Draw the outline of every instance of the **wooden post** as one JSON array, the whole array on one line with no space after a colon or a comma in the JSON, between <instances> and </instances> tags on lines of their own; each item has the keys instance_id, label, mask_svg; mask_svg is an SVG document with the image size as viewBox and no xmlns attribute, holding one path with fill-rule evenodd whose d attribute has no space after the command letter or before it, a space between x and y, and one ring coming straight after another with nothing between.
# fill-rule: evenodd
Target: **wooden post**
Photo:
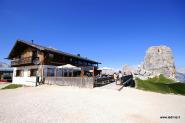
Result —
<instances>
[{"instance_id":1,"label":"wooden post","mask_svg":"<svg viewBox=\"0 0 185 123\"><path fill-rule=\"evenodd\" d=\"M55 82L57 79L57 66L55 66L55 70L54 74L55 78Z\"/></svg>"},{"instance_id":2,"label":"wooden post","mask_svg":"<svg viewBox=\"0 0 185 123\"><path fill-rule=\"evenodd\" d=\"M94 65L93 68L93 78L95 73Z\"/></svg>"},{"instance_id":3,"label":"wooden post","mask_svg":"<svg viewBox=\"0 0 185 123\"><path fill-rule=\"evenodd\" d=\"M41 73L41 82L44 83L44 68L42 63L42 67L41 70L42 68Z\"/></svg>"},{"instance_id":4,"label":"wooden post","mask_svg":"<svg viewBox=\"0 0 185 123\"><path fill-rule=\"evenodd\" d=\"M69 70L67 70L67 77L69 77Z\"/></svg>"},{"instance_id":5,"label":"wooden post","mask_svg":"<svg viewBox=\"0 0 185 123\"><path fill-rule=\"evenodd\" d=\"M64 77L64 71L62 66L62 77Z\"/></svg>"},{"instance_id":6,"label":"wooden post","mask_svg":"<svg viewBox=\"0 0 185 123\"><path fill-rule=\"evenodd\" d=\"M84 77L84 71L82 66L81 69L81 77Z\"/></svg>"},{"instance_id":7,"label":"wooden post","mask_svg":"<svg viewBox=\"0 0 185 123\"><path fill-rule=\"evenodd\" d=\"M57 67L55 65L55 71L54 76L57 77Z\"/></svg>"},{"instance_id":8,"label":"wooden post","mask_svg":"<svg viewBox=\"0 0 185 123\"><path fill-rule=\"evenodd\" d=\"M43 83L44 70L43 69L43 60L41 63L41 82Z\"/></svg>"},{"instance_id":9,"label":"wooden post","mask_svg":"<svg viewBox=\"0 0 185 123\"><path fill-rule=\"evenodd\" d=\"M73 73L73 68L72 71L72 78L74 76Z\"/></svg>"}]
</instances>

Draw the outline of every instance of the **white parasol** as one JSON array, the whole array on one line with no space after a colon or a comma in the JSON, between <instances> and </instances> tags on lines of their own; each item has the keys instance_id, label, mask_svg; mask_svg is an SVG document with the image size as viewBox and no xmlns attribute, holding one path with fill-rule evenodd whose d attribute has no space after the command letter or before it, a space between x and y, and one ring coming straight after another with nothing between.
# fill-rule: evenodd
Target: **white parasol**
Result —
<instances>
[{"instance_id":1,"label":"white parasol","mask_svg":"<svg viewBox=\"0 0 185 123\"><path fill-rule=\"evenodd\" d=\"M66 64L66 65L59 66L56 68L69 69L80 70L82 69L76 66L74 66L70 64Z\"/></svg>"}]
</instances>

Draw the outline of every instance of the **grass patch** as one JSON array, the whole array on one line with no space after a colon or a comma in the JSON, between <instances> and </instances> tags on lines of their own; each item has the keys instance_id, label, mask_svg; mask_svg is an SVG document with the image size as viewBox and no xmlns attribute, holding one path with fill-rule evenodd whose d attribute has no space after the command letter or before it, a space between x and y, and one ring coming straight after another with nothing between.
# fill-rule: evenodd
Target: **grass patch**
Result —
<instances>
[{"instance_id":1,"label":"grass patch","mask_svg":"<svg viewBox=\"0 0 185 123\"><path fill-rule=\"evenodd\" d=\"M155 77L151 79L145 80L138 79L138 78L136 79L137 83L137 89L139 89L149 91L163 93L171 93L185 95L185 83L180 83L173 80L167 78L162 75L158 76L160 77Z\"/></svg>"},{"instance_id":2,"label":"grass patch","mask_svg":"<svg viewBox=\"0 0 185 123\"><path fill-rule=\"evenodd\" d=\"M24 85L16 84L11 84L1 89L13 89L18 88L23 86Z\"/></svg>"}]
</instances>

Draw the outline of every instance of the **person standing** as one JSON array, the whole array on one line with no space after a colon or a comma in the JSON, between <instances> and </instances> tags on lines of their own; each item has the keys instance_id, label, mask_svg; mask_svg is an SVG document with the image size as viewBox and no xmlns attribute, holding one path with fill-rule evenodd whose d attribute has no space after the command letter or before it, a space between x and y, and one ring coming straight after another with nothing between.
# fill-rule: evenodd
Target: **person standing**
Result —
<instances>
[{"instance_id":1,"label":"person standing","mask_svg":"<svg viewBox=\"0 0 185 123\"><path fill-rule=\"evenodd\" d=\"M119 83L120 85L122 82L122 78L123 76L120 70L118 75Z\"/></svg>"},{"instance_id":2,"label":"person standing","mask_svg":"<svg viewBox=\"0 0 185 123\"><path fill-rule=\"evenodd\" d=\"M117 81L118 77L116 73L113 74L114 80L116 83L117 86Z\"/></svg>"}]
</instances>

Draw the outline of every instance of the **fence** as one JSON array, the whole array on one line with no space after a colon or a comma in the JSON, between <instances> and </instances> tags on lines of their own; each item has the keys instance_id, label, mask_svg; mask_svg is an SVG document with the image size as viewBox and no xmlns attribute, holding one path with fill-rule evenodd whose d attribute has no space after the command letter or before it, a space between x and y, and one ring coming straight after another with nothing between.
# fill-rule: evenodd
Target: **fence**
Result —
<instances>
[{"instance_id":1,"label":"fence","mask_svg":"<svg viewBox=\"0 0 185 123\"><path fill-rule=\"evenodd\" d=\"M109 76L111 77L103 77L95 78L95 84L94 82L95 87L97 87L101 86L114 82L114 81L113 77Z\"/></svg>"},{"instance_id":2,"label":"fence","mask_svg":"<svg viewBox=\"0 0 185 123\"><path fill-rule=\"evenodd\" d=\"M73 86L80 87L89 88L93 88L94 86L94 78L92 77L45 77L45 83L48 84L53 84L65 86Z\"/></svg>"}]
</instances>

